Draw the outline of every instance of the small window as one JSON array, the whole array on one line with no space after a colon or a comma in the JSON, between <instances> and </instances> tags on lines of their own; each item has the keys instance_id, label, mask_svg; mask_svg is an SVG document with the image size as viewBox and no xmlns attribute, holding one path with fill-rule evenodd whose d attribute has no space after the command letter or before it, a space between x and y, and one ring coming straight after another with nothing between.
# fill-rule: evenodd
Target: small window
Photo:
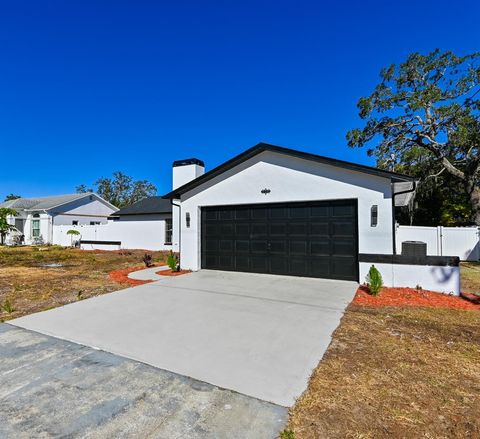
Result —
<instances>
[{"instance_id":1,"label":"small window","mask_svg":"<svg viewBox=\"0 0 480 439\"><path fill-rule=\"evenodd\" d=\"M90 221L90 225L100 225L101 223L102 222L96 221Z\"/></svg>"},{"instance_id":2,"label":"small window","mask_svg":"<svg viewBox=\"0 0 480 439\"><path fill-rule=\"evenodd\" d=\"M172 235L173 227L172 220L171 218L167 218L165 221L165 244L167 245L171 245L172 243Z\"/></svg>"},{"instance_id":3,"label":"small window","mask_svg":"<svg viewBox=\"0 0 480 439\"><path fill-rule=\"evenodd\" d=\"M33 214L33 218L36 218L32 220L32 237L39 237L40 235L40 216L37 212L36 214Z\"/></svg>"},{"instance_id":4,"label":"small window","mask_svg":"<svg viewBox=\"0 0 480 439\"><path fill-rule=\"evenodd\" d=\"M79 222L78 220L73 220L72 223L72 225L77 226Z\"/></svg>"},{"instance_id":5,"label":"small window","mask_svg":"<svg viewBox=\"0 0 480 439\"><path fill-rule=\"evenodd\" d=\"M376 205L372 205L371 210L371 227L376 227L378 223L378 206Z\"/></svg>"}]
</instances>

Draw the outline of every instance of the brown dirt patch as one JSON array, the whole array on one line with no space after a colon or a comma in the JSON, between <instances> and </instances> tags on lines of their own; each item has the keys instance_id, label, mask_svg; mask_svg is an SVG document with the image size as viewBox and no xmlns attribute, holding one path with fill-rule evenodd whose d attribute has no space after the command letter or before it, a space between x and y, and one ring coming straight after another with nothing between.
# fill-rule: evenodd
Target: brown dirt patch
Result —
<instances>
[{"instance_id":1,"label":"brown dirt patch","mask_svg":"<svg viewBox=\"0 0 480 439\"><path fill-rule=\"evenodd\" d=\"M41 251L35 248L27 247L12 248L0 247L0 320L7 320L28 314L52 308L86 298L115 291L130 286L126 283L122 284L117 283L108 276L111 271L141 265L145 251L139 250L109 251L85 251L53 246L46 247ZM153 256L155 261L159 263L166 260L167 252L150 252ZM13 306L14 311L9 313L3 308L7 300ZM61 264L53 268L44 267L50 264Z\"/></svg>"},{"instance_id":2,"label":"brown dirt patch","mask_svg":"<svg viewBox=\"0 0 480 439\"><path fill-rule=\"evenodd\" d=\"M480 438L480 312L440 308L392 308L351 305L334 335L332 343L311 377L308 389L291 410L288 428L294 431L296 439L337 438Z\"/></svg>"},{"instance_id":3,"label":"brown dirt patch","mask_svg":"<svg viewBox=\"0 0 480 439\"><path fill-rule=\"evenodd\" d=\"M353 304L376 307L397 306L428 307L445 308L469 310L480 310L480 305L475 304L468 301L461 297L424 290L420 290L409 288L383 288L378 296L373 296L368 293L368 289L364 286L360 286L357 291Z\"/></svg>"}]
</instances>

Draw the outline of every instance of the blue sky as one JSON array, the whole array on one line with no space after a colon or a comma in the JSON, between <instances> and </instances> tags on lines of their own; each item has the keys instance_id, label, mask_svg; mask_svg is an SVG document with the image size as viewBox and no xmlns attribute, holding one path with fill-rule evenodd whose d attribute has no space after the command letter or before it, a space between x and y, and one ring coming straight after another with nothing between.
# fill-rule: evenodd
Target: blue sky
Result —
<instances>
[{"instance_id":1,"label":"blue sky","mask_svg":"<svg viewBox=\"0 0 480 439\"><path fill-rule=\"evenodd\" d=\"M358 98L369 93L378 81L378 72L383 67L402 60L412 51L426 52L438 48L464 54L480 50L478 23L480 5L479 1L404 1L398 2L376 1L191 1L91 0L47 1L0 0L0 147L2 164L0 170L0 199L11 192L24 196L38 196L72 192L79 183L90 185L98 178L120 170L138 179L149 179L164 193L170 189L172 160L193 157L202 158L210 169L255 144L262 141L365 164L374 164L364 150L351 150L346 145L344 133L360 124L356 108Z\"/></svg>"}]
</instances>

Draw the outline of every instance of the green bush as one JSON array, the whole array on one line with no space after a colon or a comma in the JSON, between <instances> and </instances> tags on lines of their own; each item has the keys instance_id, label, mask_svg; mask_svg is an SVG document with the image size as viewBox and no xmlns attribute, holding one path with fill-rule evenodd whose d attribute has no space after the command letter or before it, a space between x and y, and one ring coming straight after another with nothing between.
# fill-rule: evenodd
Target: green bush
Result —
<instances>
[{"instance_id":1,"label":"green bush","mask_svg":"<svg viewBox=\"0 0 480 439\"><path fill-rule=\"evenodd\" d=\"M370 294L374 296L377 296L383 286L383 280L381 275L377 268L373 265L372 265L369 270L366 280Z\"/></svg>"},{"instance_id":2,"label":"green bush","mask_svg":"<svg viewBox=\"0 0 480 439\"><path fill-rule=\"evenodd\" d=\"M15 311L14 307L8 299L7 298L2 306L3 310L9 314L10 314Z\"/></svg>"},{"instance_id":3,"label":"green bush","mask_svg":"<svg viewBox=\"0 0 480 439\"><path fill-rule=\"evenodd\" d=\"M179 270L179 266L177 257L176 256L171 250L167 258L167 264L171 270L175 272Z\"/></svg>"},{"instance_id":4,"label":"green bush","mask_svg":"<svg viewBox=\"0 0 480 439\"><path fill-rule=\"evenodd\" d=\"M282 430L284 431L280 432L280 439L295 439L295 435L293 431L291 430Z\"/></svg>"}]
</instances>

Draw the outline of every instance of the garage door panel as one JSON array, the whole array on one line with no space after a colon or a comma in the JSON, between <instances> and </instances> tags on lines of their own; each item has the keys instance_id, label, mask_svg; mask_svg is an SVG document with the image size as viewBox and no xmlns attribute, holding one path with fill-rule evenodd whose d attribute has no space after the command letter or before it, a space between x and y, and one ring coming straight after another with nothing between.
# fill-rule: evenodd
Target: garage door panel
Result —
<instances>
[{"instance_id":1,"label":"garage door panel","mask_svg":"<svg viewBox=\"0 0 480 439\"><path fill-rule=\"evenodd\" d=\"M248 224L235 224L235 232L236 236L250 236L250 225Z\"/></svg>"},{"instance_id":2,"label":"garage door panel","mask_svg":"<svg viewBox=\"0 0 480 439\"><path fill-rule=\"evenodd\" d=\"M251 240L250 244L251 252L254 253L260 253L265 254L268 250L268 244L267 240Z\"/></svg>"},{"instance_id":3,"label":"garage door panel","mask_svg":"<svg viewBox=\"0 0 480 439\"><path fill-rule=\"evenodd\" d=\"M353 218L355 215L355 207L352 205L340 204L342 205L336 204L335 203L332 207L332 217L336 218L337 217L348 217Z\"/></svg>"},{"instance_id":4,"label":"garage door panel","mask_svg":"<svg viewBox=\"0 0 480 439\"><path fill-rule=\"evenodd\" d=\"M238 253L249 253L250 251L250 241L248 240L236 240L235 243L235 251Z\"/></svg>"},{"instance_id":5,"label":"garage door panel","mask_svg":"<svg viewBox=\"0 0 480 439\"><path fill-rule=\"evenodd\" d=\"M290 269L288 274L299 276L307 276L310 270L309 269L309 265L308 261L303 258L292 258L294 257L290 258Z\"/></svg>"},{"instance_id":6,"label":"garage door panel","mask_svg":"<svg viewBox=\"0 0 480 439\"><path fill-rule=\"evenodd\" d=\"M308 231L307 223L305 222L291 222L290 224L289 222L288 232L290 236L292 236L307 235Z\"/></svg>"},{"instance_id":7,"label":"garage door panel","mask_svg":"<svg viewBox=\"0 0 480 439\"><path fill-rule=\"evenodd\" d=\"M219 251L222 252L227 252L231 253L233 251L234 245L234 241L232 240L220 240L219 243Z\"/></svg>"},{"instance_id":8,"label":"garage door panel","mask_svg":"<svg viewBox=\"0 0 480 439\"><path fill-rule=\"evenodd\" d=\"M248 256L238 256L238 254L235 258L235 270L238 271L250 271L250 257Z\"/></svg>"},{"instance_id":9,"label":"garage door panel","mask_svg":"<svg viewBox=\"0 0 480 439\"><path fill-rule=\"evenodd\" d=\"M225 207L210 207L202 209L202 268L217 269L317 277L358 280L358 262L356 200L312 202L235 206Z\"/></svg>"},{"instance_id":10,"label":"garage door panel","mask_svg":"<svg viewBox=\"0 0 480 439\"><path fill-rule=\"evenodd\" d=\"M282 257L272 256L270 260L270 270L272 274L284 274L288 272L288 259L284 257Z\"/></svg>"},{"instance_id":11,"label":"garage door panel","mask_svg":"<svg viewBox=\"0 0 480 439\"><path fill-rule=\"evenodd\" d=\"M268 224L264 223L252 223L250 229L252 237L266 237L268 234Z\"/></svg>"},{"instance_id":12,"label":"garage door panel","mask_svg":"<svg viewBox=\"0 0 480 439\"><path fill-rule=\"evenodd\" d=\"M340 222L332 222L332 234L334 237L349 236L353 237L355 232L355 226L351 221L349 222L344 221Z\"/></svg>"},{"instance_id":13,"label":"garage door panel","mask_svg":"<svg viewBox=\"0 0 480 439\"><path fill-rule=\"evenodd\" d=\"M330 268L330 256L325 256L323 257L317 257L311 258L310 264L311 266L311 270L312 276L316 277L320 277L327 278L331 277Z\"/></svg>"},{"instance_id":14,"label":"garage door panel","mask_svg":"<svg viewBox=\"0 0 480 439\"><path fill-rule=\"evenodd\" d=\"M287 255L288 249L286 240L275 240L271 239L270 242L270 247L269 249L271 254L283 255Z\"/></svg>"},{"instance_id":15,"label":"garage door panel","mask_svg":"<svg viewBox=\"0 0 480 439\"><path fill-rule=\"evenodd\" d=\"M287 233L287 223L273 223L269 224L269 233L270 237L274 237L278 236L282 237L286 235Z\"/></svg>"},{"instance_id":16,"label":"garage door panel","mask_svg":"<svg viewBox=\"0 0 480 439\"><path fill-rule=\"evenodd\" d=\"M301 241L297 240L293 241L294 240L288 242L290 243L289 248L290 256L306 256L307 254L307 250L308 242L307 240L303 240Z\"/></svg>"},{"instance_id":17,"label":"garage door panel","mask_svg":"<svg viewBox=\"0 0 480 439\"><path fill-rule=\"evenodd\" d=\"M337 240L332 243L332 254L336 256L340 255L343 256L350 256L355 253L355 242L352 240L345 240L343 241Z\"/></svg>"},{"instance_id":18,"label":"garage door panel","mask_svg":"<svg viewBox=\"0 0 480 439\"><path fill-rule=\"evenodd\" d=\"M250 271L263 273L267 273L268 272L268 268L269 262L267 258L258 256L252 256L250 259Z\"/></svg>"},{"instance_id":19,"label":"garage door panel","mask_svg":"<svg viewBox=\"0 0 480 439\"><path fill-rule=\"evenodd\" d=\"M218 257L218 263L219 269L224 270L234 270L235 268L234 261L234 257L229 255L222 255Z\"/></svg>"},{"instance_id":20,"label":"garage door panel","mask_svg":"<svg viewBox=\"0 0 480 439\"><path fill-rule=\"evenodd\" d=\"M349 279L351 278L351 272L355 269L356 261L353 257L333 257L331 263L332 261L332 275L334 278Z\"/></svg>"},{"instance_id":21,"label":"garage door panel","mask_svg":"<svg viewBox=\"0 0 480 439\"><path fill-rule=\"evenodd\" d=\"M330 226L328 221L323 222L319 222L315 221L310 223L310 235L313 236L324 236L328 237L330 232Z\"/></svg>"},{"instance_id":22,"label":"garage door panel","mask_svg":"<svg viewBox=\"0 0 480 439\"><path fill-rule=\"evenodd\" d=\"M331 251L331 248L330 241L326 239L327 240L316 240L318 239L310 241L310 255L313 256L329 256Z\"/></svg>"}]
</instances>

